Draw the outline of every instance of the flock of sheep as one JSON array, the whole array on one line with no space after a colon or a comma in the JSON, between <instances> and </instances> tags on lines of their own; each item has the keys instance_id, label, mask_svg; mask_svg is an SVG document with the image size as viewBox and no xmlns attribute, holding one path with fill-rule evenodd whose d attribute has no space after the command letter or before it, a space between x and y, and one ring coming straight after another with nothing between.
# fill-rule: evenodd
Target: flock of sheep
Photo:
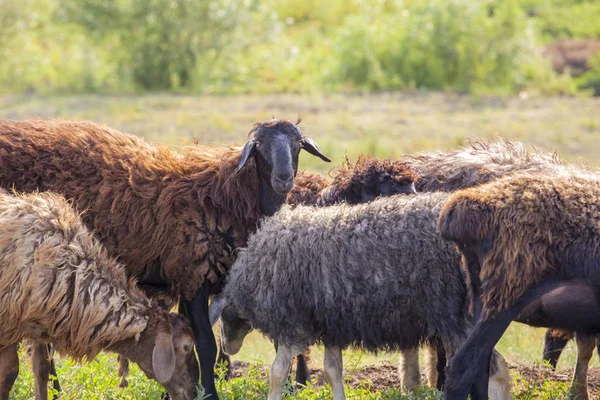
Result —
<instances>
[{"instance_id":1,"label":"flock of sheep","mask_svg":"<svg viewBox=\"0 0 600 400\"><path fill-rule=\"evenodd\" d=\"M293 121L275 119L256 124L244 148L191 146L181 153L90 122L50 120L0 121L0 400L7 399L19 371L18 344L26 338L31 343L36 399L47 399L49 374L55 374L51 351L90 361L102 350L119 354L121 384L125 386L129 359L164 387L172 399L195 399L199 383L207 398L218 399L213 373L218 350L211 326L221 320L221 359L238 352L247 333L257 328L275 343L276 355L270 374L269 399L280 399L294 357L298 355L297 378L301 384L308 380L307 348L319 342L325 346L324 371L336 400L345 399L341 351L354 345L371 351L396 350L400 351L400 385L410 391L419 384L418 347L427 347L427 383L444 390L447 399L511 399L507 364L493 348L512 320L548 328L545 356L555 363L566 340L574 335L578 343L578 359L570 395L586 400L587 369L600 329L600 175L582 166L563 165L555 154L527 150L524 145L503 140L475 143L456 152L423 154L397 161L363 157L354 165L346 163L332 171L332 183L317 175L298 172L299 151L330 161ZM168 311L178 304L178 314Z\"/></svg>"}]
</instances>

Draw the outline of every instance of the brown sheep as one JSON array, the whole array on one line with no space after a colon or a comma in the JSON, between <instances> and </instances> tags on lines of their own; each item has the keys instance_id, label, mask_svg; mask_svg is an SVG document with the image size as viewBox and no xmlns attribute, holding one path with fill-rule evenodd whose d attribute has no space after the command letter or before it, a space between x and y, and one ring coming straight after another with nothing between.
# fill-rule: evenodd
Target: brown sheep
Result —
<instances>
[{"instance_id":1,"label":"brown sheep","mask_svg":"<svg viewBox=\"0 0 600 400\"><path fill-rule=\"evenodd\" d=\"M549 59L555 72L560 74L567 72L574 76L578 76L582 74L590 68L589 61L592 57L600 51L600 40L596 39L562 39L553 42L545 46L542 50L542 55Z\"/></svg>"},{"instance_id":2,"label":"brown sheep","mask_svg":"<svg viewBox=\"0 0 600 400\"><path fill-rule=\"evenodd\" d=\"M573 331L551 328L547 330L545 337L545 342L542 360L549 363L550 367L554 370L556 369L559 358L562 352L570 340L574 338L579 341L580 336L576 335ZM596 338L595 346L600 356L600 336ZM578 358L577 363L578 367L583 361L580 359L578 351ZM578 348L580 348L582 344L577 343ZM586 351L590 352L587 348Z\"/></svg>"},{"instance_id":3,"label":"brown sheep","mask_svg":"<svg viewBox=\"0 0 600 400\"><path fill-rule=\"evenodd\" d=\"M189 324L180 316L169 313L152 302L137 288L134 280L127 277L124 268L108 255L64 198L51 193L29 194L13 196L0 189L0 309L0 364L3 376L7 378L0 381L0 399L8 399L9 392L17 376L19 365L16 345L27 337L44 347L51 342L57 350L78 360L92 360L102 349L115 352L137 363L147 375L154 378L165 387L173 399L191 400L196 396L199 373L193 349L193 336ZM47 387L44 393L36 392L36 399L47 399Z\"/></svg>"},{"instance_id":4,"label":"brown sheep","mask_svg":"<svg viewBox=\"0 0 600 400\"><path fill-rule=\"evenodd\" d=\"M521 172L549 174L560 174L575 167L562 165L558 153L547 153L536 149L530 150L523 143L510 141L504 138L483 141L477 140L470 141L468 146L458 150L445 152L425 153L414 156L407 156L403 159L419 177L416 183L416 188L419 193L424 192L443 191L450 192L483 184L502 177ZM437 380L437 387L441 389L444 380L445 364L445 355L441 346L437 346L437 358L431 348L427 348L426 367L428 379L430 385ZM403 385L409 389L413 388L419 383L420 377L417 353L405 351L400 353L400 368L403 372ZM437 369L431 363L435 364L437 359Z\"/></svg>"},{"instance_id":5,"label":"brown sheep","mask_svg":"<svg viewBox=\"0 0 600 400\"><path fill-rule=\"evenodd\" d=\"M388 196L401 193L414 194L417 175L406 162L392 161L388 159L381 159L369 156L360 156L355 164L351 164L348 160L332 172L333 182L321 192L317 202L318 206L327 206L337 204L343 201L351 205L362 204L381 196Z\"/></svg>"},{"instance_id":6,"label":"brown sheep","mask_svg":"<svg viewBox=\"0 0 600 400\"><path fill-rule=\"evenodd\" d=\"M331 184L323 177L317 174L308 173L304 171L300 171L296 177L294 185L287 198L287 204L296 205L313 205L315 204L323 189L324 189Z\"/></svg>"},{"instance_id":7,"label":"brown sheep","mask_svg":"<svg viewBox=\"0 0 600 400\"><path fill-rule=\"evenodd\" d=\"M213 372L216 355L216 344L208 319L208 298L220 290L222 280L234 259L235 249L245 245L248 234L255 230L260 216L273 214L280 208L293 184L301 148L329 162L313 140L304 136L296 123L286 120L271 120L255 125L251 131L252 137L244 147L214 148L195 146L186 148L184 154L179 154L166 147L147 143L133 136L91 123L55 120L34 120L15 122L0 119L0 187L13 187L20 191L55 191L72 200L78 209L85 210L83 220L97 235L110 254L124 263L129 276L139 278L140 284L154 293L164 292L174 300L180 297L180 310L191 320L200 366L203 387L210 398L217 399Z\"/></svg>"},{"instance_id":8,"label":"brown sheep","mask_svg":"<svg viewBox=\"0 0 600 400\"><path fill-rule=\"evenodd\" d=\"M295 184L288 196L287 204L294 205L314 205L325 206L337 204L343 201L349 204L358 204L370 201L380 196L387 196L402 193L415 193L414 183L417 179L417 176L406 162L402 162L361 155L353 165L348 159L338 167L333 169L329 174L334 180L330 183L320 175L307 173L303 171L297 175Z\"/></svg>"},{"instance_id":9,"label":"brown sheep","mask_svg":"<svg viewBox=\"0 0 600 400\"><path fill-rule=\"evenodd\" d=\"M513 319L533 325L576 330L591 339L592 349L596 338L592 334L600 332L600 305L598 301L600 270L600 178L592 174L576 171L560 176L520 175L504 179L453 194L443 207L439 220L439 228L443 237L456 243L463 256L463 261L475 316L477 322L467 341L451 362L446 387L446 399L466 399L470 392L472 399L487 399L487 364L494 346ZM587 399L587 390L584 386L571 395Z\"/></svg>"}]
</instances>

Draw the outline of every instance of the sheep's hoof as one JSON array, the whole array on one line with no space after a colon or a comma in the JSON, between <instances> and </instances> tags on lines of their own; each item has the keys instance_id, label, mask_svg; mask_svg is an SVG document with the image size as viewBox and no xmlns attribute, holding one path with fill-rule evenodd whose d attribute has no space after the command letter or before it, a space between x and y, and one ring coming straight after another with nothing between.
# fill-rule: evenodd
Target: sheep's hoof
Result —
<instances>
[{"instance_id":1,"label":"sheep's hoof","mask_svg":"<svg viewBox=\"0 0 600 400\"><path fill-rule=\"evenodd\" d=\"M123 378L119 383L119 385L117 385L121 388L125 388L128 387L128 383L127 379Z\"/></svg>"},{"instance_id":2,"label":"sheep's hoof","mask_svg":"<svg viewBox=\"0 0 600 400\"><path fill-rule=\"evenodd\" d=\"M161 400L170 400L170 396L167 392L163 392L161 396Z\"/></svg>"}]
</instances>

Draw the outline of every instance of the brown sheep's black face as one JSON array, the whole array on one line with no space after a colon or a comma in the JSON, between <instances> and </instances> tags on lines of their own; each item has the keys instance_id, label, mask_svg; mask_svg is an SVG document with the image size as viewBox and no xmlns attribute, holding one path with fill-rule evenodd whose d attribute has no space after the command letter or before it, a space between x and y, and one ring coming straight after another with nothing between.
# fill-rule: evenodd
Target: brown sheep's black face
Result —
<instances>
[{"instance_id":1,"label":"brown sheep's black face","mask_svg":"<svg viewBox=\"0 0 600 400\"><path fill-rule=\"evenodd\" d=\"M378 185L377 192L377 196L389 196L397 194L416 194L416 191L414 182L399 181L388 175L386 175L381 177Z\"/></svg>"},{"instance_id":2,"label":"brown sheep's black face","mask_svg":"<svg viewBox=\"0 0 600 400\"><path fill-rule=\"evenodd\" d=\"M404 177L396 177L386 173L378 173L365 176L357 176L349 186L347 190L343 191L340 196L343 200L350 204L360 204L369 202L379 197L383 197L401 194L416 194L414 182L404 179Z\"/></svg>"},{"instance_id":3,"label":"brown sheep's black face","mask_svg":"<svg viewBox=\"0 0 600 400\"><path fill-rule=\"evenodd\" d=\"M298 158L301 148L329 163L329 158L322 154L316 143L311 139L304 136L297 124L287 120L278 120L274 119L257 125L253 129L254 135L253 139L249 140L243 148L238 171L244 167L249 158L254 157L261 181L268 183L270 189L280 196L285 196L292 189L298 166Z\"/></svg>"}]
</instances>

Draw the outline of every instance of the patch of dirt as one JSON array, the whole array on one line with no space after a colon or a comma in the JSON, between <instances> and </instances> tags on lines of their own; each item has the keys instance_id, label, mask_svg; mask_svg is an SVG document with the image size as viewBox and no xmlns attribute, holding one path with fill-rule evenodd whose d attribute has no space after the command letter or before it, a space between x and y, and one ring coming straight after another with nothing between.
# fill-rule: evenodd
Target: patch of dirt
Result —
<instances>
[{"instance_id":1,"label":"patch of dirt","mask_svg":"<svg viewBox=\"0 0 600 400\"><path fill-rule=\"evenodd\" d=\"M542 385L544 381L566 382L570 383L573 375L573 369L563 369L559 371L552 371L551 369L541 366L537 366L531 367L513 364L509 366L512 369L516 369L522 377L526 379L530 382L538 385ZM588 392L591 398L600 398L600 367L593 367L588 370Z\"/></svg>"},{"instance_id":2,"label":"patch of dirt","mask_svg":"<svg viewBox=\"0 0 600 400\"><path fill-rule=\"evenodd\" d=\"M350 387L357 388L364 385L365 381L370 381L369 387L374 391L382 391L386 389L399 386L397 367L396 365L373 365L361 367L355 370L349 371L345 370L345 379ZM542 385L544 381L570 382L572 377L573 369L565 369L558 371L553 371L548 368L541 366L530 367L516 364L510 364L510 369L518 371L519 375L535 385ZM589 369L588 376L588 390L591 398L600 398L600 367L594 367ZM233 377L241 377L248 369L252 365L258 369L262 376L266 378L270 366L262 364L254 364L238 361L233 361ZM322 369L318 368L311 368L311 375L315 386L321 386L325 384L325 378ZM425 377L422 375L422 381L425 382Z\"/></svg>"}]
</instances>

